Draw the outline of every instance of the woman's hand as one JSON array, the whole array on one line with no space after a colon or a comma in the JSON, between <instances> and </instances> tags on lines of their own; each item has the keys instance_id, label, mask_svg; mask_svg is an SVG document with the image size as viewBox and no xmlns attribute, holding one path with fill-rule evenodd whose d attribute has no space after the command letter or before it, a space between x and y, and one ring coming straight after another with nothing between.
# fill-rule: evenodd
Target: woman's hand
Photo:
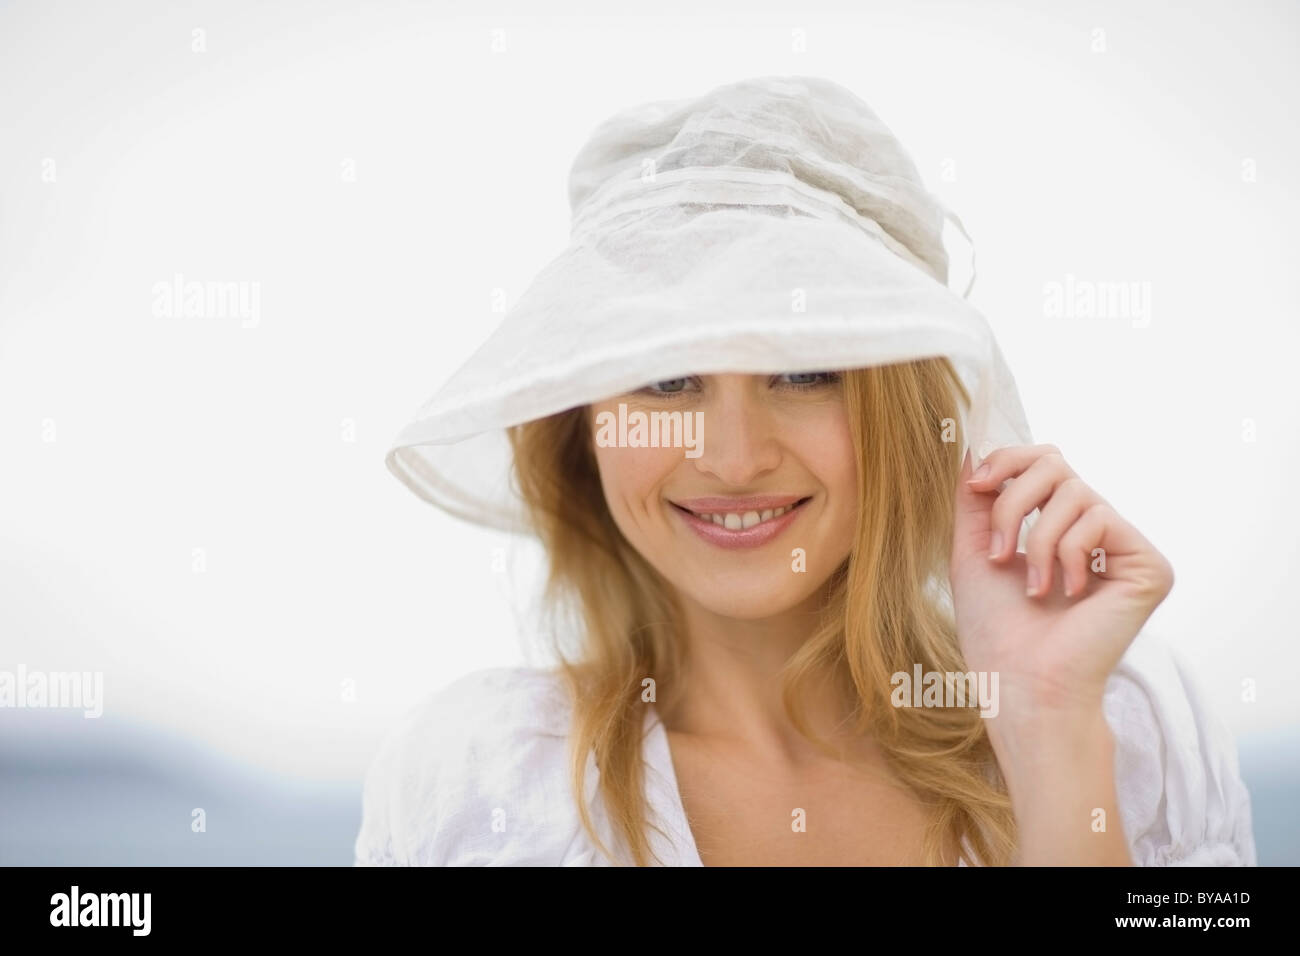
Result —
<instances>
[{"instance_id":1,"label":"woman's hand","mask_svg":"<svg viewBox=\"0 0 1300 956\"><path fill-rule=\"evenodd\" d=\"M956 489L954 535L949 572L958 637L968 670L998 675L997 714L988 720L988 733L1012 801L1020 836L1018 863L1044 865L1129 865L1132 861L1120 824L1114 772L1114 741L1101 709L1105 682L1149 616L1170 591L1174 577L1167 559L1074 473L1054 446L1005 447L992 453L973 477L968 454ZM1021 521L1036 508L1041 513L1027 535L1025 554L1016 551Z\"/></svg>"},{"instance_id":2,"label":"woman's hand","mask_svg":"<svg viewBox=\"0 0 1300 956\"><path fill-rule=\"evenodd\" d=\"M1043 709L1066 712L1099 706L1105 682L1156 606L1169 594L1174 575L1167 559L1072 471L1054 445L1009 446L993 452L973 477L967 454L956 494L954 535L950 572L958 635L969 669L999 673L1004 706L1025 705L1025 714L1001 712L1002 717L1032 719ZM1022 519L1037 508L1041 513L1027 535L1025 553L1016 552Z\"/></svg>"}]
</instances>

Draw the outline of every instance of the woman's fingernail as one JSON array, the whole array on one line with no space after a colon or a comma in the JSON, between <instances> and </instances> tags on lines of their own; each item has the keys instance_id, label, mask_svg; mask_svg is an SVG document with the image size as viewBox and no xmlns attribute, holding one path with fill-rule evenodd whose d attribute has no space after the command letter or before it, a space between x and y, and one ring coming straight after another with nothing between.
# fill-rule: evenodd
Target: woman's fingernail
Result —
<instances>
[{"instance_id":1,"label":"woman's fingernail","mask_svg":"<svg viewBox=\"0 0 1300 956\"><path fill-rule=\"evenodd\" d=\"M1002 535L1000 531L995 531L992 536L989 557L993 558L998 556L1002 549Z\"/></svg>"},{"instance_id":2,"label":"woman's fingernail","mask_svg":"<svg viewBox=\"0 0 1300 956\"><path fill-rule=\"evenodd\" d=\"M969 483L979 481L986 477L990 470L990 465L986 462L981 465L967 481Z\"/></svg>"},{"instance_id":3,"label":"woman's fingernail","mask_svg":"<svg viewBox=\"0 0 1300 956\"><path fill-rule=\"evenodd\" d=\"M1037 592L1039 584L1039 572L1037 568L1031 565L1028 570L1027 579L1027 595L1033 595Z\"/></svg>"}]
</instances>

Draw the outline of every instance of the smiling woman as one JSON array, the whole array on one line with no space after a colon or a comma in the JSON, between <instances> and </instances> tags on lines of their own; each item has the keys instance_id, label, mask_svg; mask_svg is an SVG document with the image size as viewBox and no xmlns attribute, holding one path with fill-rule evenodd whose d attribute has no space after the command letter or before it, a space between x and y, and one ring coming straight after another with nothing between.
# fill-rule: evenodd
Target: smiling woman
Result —
<instances>
[{"instance_id":1,"label":"smiling woman","mask_svg":"<svg viewBox=\"0 0 1300 956\"><path fill-rule=\"evenodd\" d=\"M637 692L642 677L652 677L697 850L704 862L957 862L952 849L968 829L985 856L1009 852L1014 827L1003 796L983 775L991 756L975 710L898 712L887 703L891 674L914 661L942 671L957 663L954 637L926 600L925 583L941 573L949 542L948 500L960 465L958 444L939 441L939 424L959 415L960 385L945 359L818 376L811 384L790 385L782 375L701 376L670 399L704 415L713 436L699 460L688 462L672 450L593 447L589 423L609 404L626 401L664 402L655 392L626 395L520 426L512 431L519 483L552 562L552 596L576 603L586 624L589 656L567 670L575 702L575 756L594 751L615 820L641 815L636 736L619 729L638 726L645 703ZM778 839L793 807L816 807L812 827L797 841ZM734 768L730 787L715 777L722 764ZM864 581L851 600L847 583L857 576ZM893 635L880 634L888 608ZM819 739L806 742L797 728L809 728ZM570 767L576 779L585 773L585 760ZM881 846L897 847L899 857L881 856ZM865 595L888 593L889 601L868 602ZM622 835L636 848L638 826ZM783 700L794 701L796 712L787 720Z\"/></svg>"},{"instance_id":2,"label":"smiling woman","mask_svg":"<svg viewBox=\"0 0 1300 956\"><path fill-rule=\"evenodd\" d=\"M459 864L1253 864L1249 798L1237 774L1234 745L1170 650L1140 631L1173 584L1162 554L1078 477L1053 445L1033 445L1014 382L985 319L949 288L941 227L950 214L926 191L904 150L862 100L824 79L771 76L721 87L697 99L635 106L600 125L573 165L573 238L474 357L418 413L387 455L390 470L420 496L459 517L535 536L545 549L557 666L477 671L435 694L384 746L367 781L357 862ZM969 680L986 692L969 701L931 687L904 707L894 690L898 673ZM661 439L665 422L698 422L694 456L672 441L630 440L634 418Z\"/></svg>"}]
</instances>

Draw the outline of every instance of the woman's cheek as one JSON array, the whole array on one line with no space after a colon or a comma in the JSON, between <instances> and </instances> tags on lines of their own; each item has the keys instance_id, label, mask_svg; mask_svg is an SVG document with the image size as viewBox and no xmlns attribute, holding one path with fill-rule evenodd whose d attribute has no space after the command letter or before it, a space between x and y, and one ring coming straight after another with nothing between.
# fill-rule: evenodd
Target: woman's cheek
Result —
<instances>
[{"instance_id":1,"label":"woman's cheek","mask_svg":"<svg viewBox=\"0 0 1300 956\"><path fill-rule=\"evenodd\" d=\"M805 466L826 491L828 508L836 538L844 546L851 544L857 517L857 493L858 473L856 455L847 418L841 415L828 417L814 427L807 428L801 434L798 453Z\"/></svg>"},{"instance_id":2,"label":"woman's cheek","mask_svg":"<svg viewBox=\"0 0 1300 956\"><path fill-rule=\"evenodd\" d=\"M661 487L681 460L681 450L668 448L607 447L597 449L597 462L607 502L625 536L635 529L648 531L659 518L661 507Z\"/></svg>"}]
</instances>

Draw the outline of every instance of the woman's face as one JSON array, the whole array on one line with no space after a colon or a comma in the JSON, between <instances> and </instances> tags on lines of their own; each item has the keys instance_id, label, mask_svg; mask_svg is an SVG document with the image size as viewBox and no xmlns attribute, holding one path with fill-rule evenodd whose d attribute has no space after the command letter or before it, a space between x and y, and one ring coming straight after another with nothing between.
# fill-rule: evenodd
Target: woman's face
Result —
<instances>
[{"instance_id":1,"label":"woman's face","mask_svg":"<svg viewBox=\"0 0 1300 956\"><path fill-rule=\"evenodd\" d=\"M834 373L793 373L778 375L708 374L656 383L588 407L594 451L606 502L619 529L635 549L686 598L720 615L747 620L763 619L797 607L814 594L850 553L857 520L855 455L838 375Z\"/></svg>"}]
</instances>

